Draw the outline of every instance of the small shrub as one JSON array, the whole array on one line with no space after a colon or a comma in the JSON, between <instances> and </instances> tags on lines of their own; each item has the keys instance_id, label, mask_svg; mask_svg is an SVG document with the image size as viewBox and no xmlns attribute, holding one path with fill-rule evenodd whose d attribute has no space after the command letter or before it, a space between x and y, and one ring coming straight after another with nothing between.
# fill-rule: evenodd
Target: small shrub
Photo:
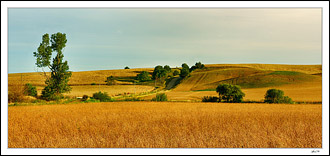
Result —
<instances>
[{"instance_id":1,"label":"small shrub","mask_svg":"<svg viewBox=\"0 0 330 156\"><path fill-rule=\"evenodd\" d=\"M218 102L219 98L215 96L205 96L202 98L202 102Z\"/></svg>"},{"instance_id":2,"label":"small shrub","mask_svg":"<svg viewBox=\"0 0 330 156\"><path fill-rule=\"evenodd\" d=\"M24 87L23 85L18 83L19 84L14 84L10 86L8 86L8 103L17 102L22 102L24 99Z\"/></svg>"},{"instance_id":3,"label":"small shrub","mask_svg":"<svg viewBox=\"0 0 330 156\"><path fill-rule=\"evenodd\" d=\"M127 65L124 69L130 69Z\"/></svg>"},{"instance_id":4,"label":"small shrub","mask_svg":"<svg viewBox=\"0 0 330 156\"><path fill-rule=\"evenodd\" d=\"M153 101L167 101L167 95L164 93L160 93L155 95L157 96L151 100Z\"/></svg>"},{"instance_id":5,"label":"small shrub","mask_svg":"<svg viewBox=\"0 0 330 156\"><path fill-rule=\"evenodd\" d=\"M142 99L135 97L131 98L126 98L122 101L144 101Z\"/></svg>"},{"instance_id":6,"label":"small shrub","mask_svg":"<svg viewBox=\"0 0 330 156\"><path fill-rule=\"evenodd\" d=\"M26 84L25 85L24 90L24 94L30 96L37 97L37 91L35 86L32 86L32 84L28 83Z\"/></svg>"},{"instance_id":7,"label":"small shrub","mask_svg":"<svg viewBox=\"0 0 330 156\"><path fill-rule=\"evenodd\" d=\"M46 101L41 99L36 99L30 102L33 103L43 103L41 104L46 103Z\"/></svg>"},{"instance_id":8,"label":"small shrub","mask_svg":"<svg viewBox=\"0 0 330 156\"><path fill-rule=\"evenodd\" d=\"M90 98L87 100L82 102L86 103L93 102L91 103L100 102L100 100L95 99L91 97L92 98Z\"/></svg>"},{"instance_id":9,"label":"small shrub","mask_svg":"<svg viewBox=\"0 0 330 156\"><path fill-rule=\"evenodd\" d=\"M294 103L292 99L290 97L286 96L284 96L283 101L283 103L293 104Z\"/></svg>"},{"instance_id":10,"label":"small shrub","mask_svg":"<svg viewBox=\"0 0 330 156\"><path fill-rule=\"evenodd\" d=\"M82 100L83 101L89 100L87 99L89 98L88 95L83 95Z\"/></svg>"},{"instance_id":11,"label":"small shrub","mask_svg":"<svg viewBox=\"0 0 330 156\"><path fill-rule=\"evenodd\" d=\"M107 85L116 85L116 78L112 76L108 76L110 77L107 77L106 81L105 81Z\"/></svg>"},{"instance_id":12,"label":"small shrub","mask_svg":"<svg viewBox=\"0 0 330 156\"><path fill-rule=\"evenodd\" d=\"M101 91L98 92L93 94L93 98L101 101L102 102L107 102L112 101L111 97L107 94L107 92L102 93Z\"/></svg>"},{"instance_id":13,"label":"small shrub","mask_svg":"<svg viewBox=\"0 0 330 156\"><path fill-rule=\"evenodd\" d=\"M96 85L96 83L91 83L91 85Z\"/></svg>"}]
</instances>

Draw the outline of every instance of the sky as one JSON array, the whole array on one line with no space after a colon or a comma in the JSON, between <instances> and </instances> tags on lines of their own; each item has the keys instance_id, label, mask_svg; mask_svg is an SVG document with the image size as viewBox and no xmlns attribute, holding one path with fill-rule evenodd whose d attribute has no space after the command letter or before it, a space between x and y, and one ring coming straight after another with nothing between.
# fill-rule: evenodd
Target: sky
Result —
<instances>
[{"instance_id":1,"label":"sky","mask_svg":"<svg viewBox=\"0 0 330 156\"><path fill-rule=\"evenodd\" d=\"M138 8L133 9L105 8L86 8L82 9L76 8L8 8L8 73L14 73L42 71L35 66L36 59L33 55L42 40L42 35L46 33L53 34L58 32L65 33L67 37L67 43L63 53L65 58L68 62L71 71L80 71L122 69L126 66L133 68L152 68L158 65L169 65L173 67L180 67L183 62L191 66L200 61L205 64L221 64L228 63L232 64L249 63L284 64L321 64L322 56L322 34L321 29L322 23L321 8L225 8L193 9L183 8L179 9L151 8L146 9Z\"/></svg>"}]
</instances>

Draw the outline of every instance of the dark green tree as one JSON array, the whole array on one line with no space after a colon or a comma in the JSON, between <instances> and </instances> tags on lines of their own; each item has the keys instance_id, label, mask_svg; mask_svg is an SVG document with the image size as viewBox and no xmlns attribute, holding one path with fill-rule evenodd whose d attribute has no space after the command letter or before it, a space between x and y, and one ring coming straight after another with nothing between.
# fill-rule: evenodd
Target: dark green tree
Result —
<instances>
[{"instance_id":1,"label":"dark green tree","mask_svg":"<svg viewBox=\"0 0 330 156\"><path fill-rule=\"evenodd\" d=\"M196 62L195 65L190 68L190 72L194 71L196 69L204 69L205 66L203 66L205 65L200 62Z\"/></svg>"},{"instance_id":2,"label":"dark green tree","mask_svg":"<svg viewBox=\"0 0 330 156\"><path fill-rule=\"evenodd\" d=\"M130 69L127 65L124 69Z\"/></svg>"},{"instance_id":3,"label":"dark green tree","mask_svg":"<svg viewBox=\"0 0 330 156\"><path fill-rule=\"evenodd\" d=\"M137 75L136 79L142 82L151 80L151 77L150 77L148 72L146 71L142 71L141 73Z\"/></svg>"},{"instance_id":4,"label":"dark green tree","mask_svg":"<svg viewBox=\"0 0 330 156\"><path fill-rule=\"evenodd\" d=\"M173 72L173 76L179 75L180 73L180 71L178 70L174 70Z\"/></svg>"},{"instance_id":5,"label":"dark green tree","mask_svg":"<svg viewBox=\"0 0 330 156\"><path fill-rule=\"evenodd\" d=\"M69 70L68 62L63 60L64 56L63 51L67 43L66 34L59 32L51 35L51 41L47 33L43 35L42 40L36 52L33 53L36 58L36 63L37 67L41 68L48 67L50 71L50 78L43 69L46 79L46 86L42 92L42 97L48 100L52 100L63 97L62 93L68 92L72 89L68 84L69 79L72 74ZM52 52L57 52L51 63Z\"/></svg>"},{"instance_id":6,"label":"dark green tree","mask_svg":"<svg viewBox=\"0 0 330 156\"><path fill-rule=\"evenodd\" d=\"M245 95L241 90L241 88L240 87L236 85L226 84L220 84L216 89L216 91L219 95L219 102L221 102L221 100L225 100L225 102L242 102Z\"/></svg>"},{"instance_id":7,"label":"dark green tree","mask_svg":"<svg viewBox=\"0 0 330 156\"><path fill-rule=\"evenodd\" d=\"M190 72L189 67L186 63L183 63L182 66L182 68L180 72L180 77L184 78L188 76L189 76Z\"/></svg>"},{"instance_id":8,"label":"dark green tree","mask_svg":"<svg viewBox=\"0 0 330 156\"><path fill-rule=\"evenodd\" d=\"M185 63L183 63L182 66L182 68L186 68L189 69L189 66Z\"/></svg>"},{"instance_id":9,"label":"dark green tree","mask_svg":"<svg viewBox=\"0 0 330 156\"><path fill-rule=\"evenodd\" d=\"M284 91L277 89L271 89L267 90L267 91L265 95L265 99L264 102L269 103L293 103L292 99L287 96L284 96Z\"/></svg>"},{"instance_id":10,"label":"dark green tree","mask_svg":"<svg viewBox=\"0 0 330 156\"><path fill-rule=\"evenodd\" d=\"M171 69L169 65L165 65L164 68L167 72L168 73L172 72L171 71Z\"/></svg>"},{"instance_id":11,"label":"dark green tree","mask_svg":"<svg viewBox=\"0 0 330 156\"><path fill-rule=\"evenodd\" d=\"M160 78L158 77L160 74L161 70L163 70L163 67L159 65L155 67L153 72L152 75L152 79L157 80L155 79Z\"/></svg>"},{"instance_id":12,"label":"dark green tree","mask_svg":"<svg viewBox=\"0 0 330 156\"><path fill-rule=\"evenodd\" d=\"M184 78L188 76L189 76L190 72L189 69L185 68L182 68L180 73L180 77Z\"/></svg>"}]
</instances>

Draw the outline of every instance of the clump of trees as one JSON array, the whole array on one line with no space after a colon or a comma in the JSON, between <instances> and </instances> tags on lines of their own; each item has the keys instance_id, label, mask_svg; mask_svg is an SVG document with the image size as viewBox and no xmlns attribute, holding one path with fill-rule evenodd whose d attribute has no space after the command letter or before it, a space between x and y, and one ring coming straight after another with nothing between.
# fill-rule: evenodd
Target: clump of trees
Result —
<instances>
[{"instance_id":1,"label":"clump of trees","mask_svg":"<svg viewBox=\"0 0 330 156\"><path fill-rule=\"evenodd\" d=\"M171 71L171 70L170 66L166 65L164 67L160 65L157 65L154 69L153 73L152 74L152 79L155 80L155 86L157 81L158 81L162 83L163 85L166 79L169 75Z\"/></svg>"},{"instance_id":2,"label":"clump of trees","mask_svg":"<svg viewBox=\"0 0 330 156\"><path fill-rule=\"evenodd\" d=\"M167 100L167 95L164 93L163 93L156 94L156 97L151 99L153 100L151 101L167 101L168 99Z\"/></svg>"},{"instance_id":3,"label":"clump of trees","mask_svg":"<svg viewBox=\"0 0 330 156\"><path fill-rule=\"evenodd\" d=\"M190 72L191 72L197 69L204 69L205 68L204 64L203 64L200 62L196 62L195 65L190 68Z\"/></svg>"},{"instance_id":4,"label":"clump of trees","mask_svg":"<svg viewBox=\"0 0 330 156\"><path fill-rule=\"evenodd\" d=\"M173 76L179 75L180 73L180 71L178 70L174 70L173 72Z\"/></svg>"},{"instance_id":5,"label":"clump of trees","mask_svg":"<svg viewBox=\"0 0 330 156\"><path fill-rule=\"evenodd\" d=\"M265 95L265 99L264 102L269 103L287 103L291 104L294 103L290 97L286 96L284 96L284 91L277 89L271 89L267 90L267 91Z\"/></svg>"},{"instance_id":6,"label":"clump of trees","mask_svg":"<svg viewBox=\"0 0 330 156\"><path fill-rule=\"evenodd\" d=\"M115 85L116 84L116 80L115 77L111 76L107 77L106 81L105 81L107 85Z\"/></svg>"},{"instance_id":7,"label":"clump of trees","mask_svg":"<svg viewBox=\"0 0 330 156\"><path fill-rule=\"evenodd\" d=\"M151 79L151 77L150 77L148 72L146 71L142 71L141 73L137 75L136 79L140 81L141 82L150 81Z\"/></svg>"},{"instance_id":8,"label":"clump of trees","mask_svg":"<svg viewBox=\"0 0 330 156\"><path fill-rule=\"evenodd\" d=\"M240 86L236 85L226 84L220 84L216 89L216 91L219 95L219 101L220 103L223 99L226 102L233 102L238 103L243 102L243 98L245 95L241 90Z\"/></svg>"},{"instance_id":9,"label":"clump of trees","mask_svg":"<svg viewBox=\"0 0 330 156\"><path fill-rule=\"evenodd\" d=\"M187 77L187 75L188 77L190 73L190 69L189 66L185 63L183 63L182 66L180 73L180 77L183 78Z\"/></svg>"},{"instance_id":10,"label":"clump of trees","mask_svg":"<svg viewBox=\"0 0 330 156\"><path fill-rule=\"evenodd\" d=\"M66 46L67 41L66 34L59 32L51 35L51 38L49 38L49 34L45 33L42 37L42 41L38 47L37 52L33 52L34 57L36 57L36 63L37 67L41 68L48 67L51 73L50 78L46 73L43 69L43 71L46 79L45 84L46 82L46 87L42 91L41 97L47 100L55 100L63 97L62 93L68 92L72 89L68 84L69 79L72 74L69 70L68 62L63 60L64 56L63 54L63 50ZM57 52L51 63L52 52Z\"/></svg>"},{"instance_id":11,"label":"clump of trees","mask_svg":"<svg viewBox=\"0 0 330 156\"><path fill-rule=\"evenodd\" d=\"M130 69L127 65L124 69Z\"/></svg>"}]
</instances>

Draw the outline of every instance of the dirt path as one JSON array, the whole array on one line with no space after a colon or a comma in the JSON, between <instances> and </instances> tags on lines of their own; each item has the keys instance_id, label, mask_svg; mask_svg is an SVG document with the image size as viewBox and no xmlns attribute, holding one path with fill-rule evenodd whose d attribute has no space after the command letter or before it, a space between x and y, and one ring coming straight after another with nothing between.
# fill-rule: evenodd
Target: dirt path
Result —
<instances>
[{"instance_id":1,"label":"dirt path","mask_svg":"<svg viewBox=\"0 0 330 156\"><path fill-rule=\"evenodd\" d=\"M178 80L179 82L180 78L181 77L176 77L172 79L166 87L166 88L164 89L169 90L176 86Z\"/></svg>"}]
</instances>

